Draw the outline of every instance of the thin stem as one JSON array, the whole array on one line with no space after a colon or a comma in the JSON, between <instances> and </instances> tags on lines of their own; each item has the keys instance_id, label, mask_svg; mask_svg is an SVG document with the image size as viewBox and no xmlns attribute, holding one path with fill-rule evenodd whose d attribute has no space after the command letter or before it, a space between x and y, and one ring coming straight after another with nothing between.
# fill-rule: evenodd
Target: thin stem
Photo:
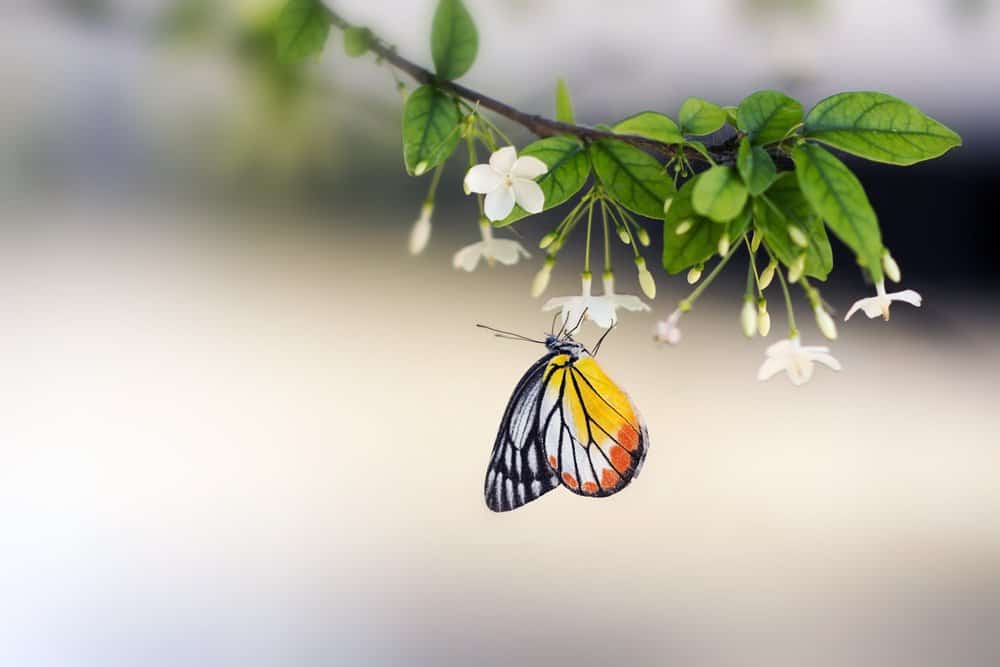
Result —
<instances>
[{"instance_id":1,"label":"thin stem","mask_svg":"<svg viewBox=\"0 0 1000 667\"><path fill-rule=\"evenodd\" d=\"M424 202L429 204L433 203L437 188L439 184L444 166L444 162L434 170L431 180L427 195Z\"/></svg>"},{"instance_id":2,"label":"thin stem","mask_svg":"<svg viewBox=\"0 0 1000 667\"><path fill-rule=\"evenodd\" d=\"M717 276L733 256L739 247L739 242L733 244L728 253L718 262L710 273L692 292L689 296L680 302L679 307L682 312L687 312L692 308L695 302L701 294ZM745 237L746 233L742 236Z\"/></svg>"},{"instance_id":3,"label":"thin stem","mask_svg":"<svg viewBox=\"0 0 1000 667\"><path fill-rule=\"evenodd\" d=\"M756 285L758 294L759 297L763 297L763 291L760 287L760 276L756 264L755 254L753 251L751 242L745 233L743 239L747 248L749 257L749 271L752 271L752 276ZM751 293L749 282L749 274L748 276L748 285L747 294Z\"/></svg>"},{"instance_id":4,"label":"thin stem","mask_svg":"<svg viewBox=\"0 0 1000 667\"><path fill-rule=\"evenodd\" d=\"M607 206L604 200L601 199L603 231L604 239L604 268L605 272L611 271L610 246L609 224L608 221Z\"/></svg>"},{"instance_id":5,"label":"thin stem","mask_svg":"<svg viewBox=\"0 0 1000 667\"><path fill-rule=\"evenodd\" d=\"M790 293L782 271L779 268L776 272L782 288L788 317L789 327L789 337L793 337L798 335Z\"/></svg>"},{"instance_id":6,"label":"thin stem","mask_svg":"<svg viewBox=\"0 0 1000 667\"><path fill-rule=\"evenodd\" d=\"M594 202L591 200L587 214L588 218L586 235L585 256L585 264L584 271L590 273L590 261L591 239L592 228L593 210Z\"/></svg>"}]
</instances>

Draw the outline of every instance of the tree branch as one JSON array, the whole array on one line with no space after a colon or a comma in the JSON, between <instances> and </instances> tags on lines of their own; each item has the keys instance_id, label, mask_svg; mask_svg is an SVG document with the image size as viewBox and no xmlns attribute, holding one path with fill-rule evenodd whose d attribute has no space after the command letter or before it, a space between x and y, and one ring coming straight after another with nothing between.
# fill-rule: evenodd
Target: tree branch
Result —
<instances>
[{"instance_id":1,"label":"tree branch","mask_svg":"<svg viewBox=\"0 0 1000 667\"><path fill-rule=\"evenodd\" d=\"M571 135L586 141L614 139L667 158L675 157L678 153L678 146L635 135L618 134L594 128L561 122L538 115L528 114L507 104L452 81L439 79L434 73L399 55L395 49L373 34L369 50L383 60L421 84L428 84L492 111L524 127L539 137ZM708 151L717 162L728 163L733 161L737 145L730 140L718 146L707 147ZM332 25L342 30L355 27L327 5L326 9ZM684 154L690 160L705 162L705 157L693 149L685 147Z\"/></svg>"}]
</instances>

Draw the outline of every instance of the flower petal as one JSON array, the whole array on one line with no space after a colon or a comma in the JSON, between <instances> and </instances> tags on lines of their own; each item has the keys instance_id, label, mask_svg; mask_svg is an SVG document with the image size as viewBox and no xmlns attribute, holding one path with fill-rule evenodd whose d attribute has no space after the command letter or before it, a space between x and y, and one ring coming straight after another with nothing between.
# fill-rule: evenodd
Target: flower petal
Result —
<instances>
[{"instance_id":1,"label":"flower petal","mask_svg":"<svg viewBox=\"0 0 1000 667\"><path fill-rule=\"evenodd\" d=\"M516 149L512 146L506 146L492 153L489 159L489 165L502 176L509 173L517 160L517 156Z\"/></svg>"},{"instance_id":2,"label":"flower petal","mask_svg":"<svg viewBox=\"0 0 1000 667\"><path fill-rule=\"evenodd\" d=\"M587 311L587 318L594 322L596 326L606 329L611 327L618 320L612 303L608 299L601 297L591 297L586 305Z\"/></svg>"},{"instance_id":3,"label":"flower petal","mask_svg":"<svg viewBox=\"0 0 1000 667\"><path fill-rule=\"evenodd\" d=\"M873 319L882 315L882 297L877 296L860 299L853 304L845 316L845 321L849 320L852 315L858 310L861 309L869 319Z\"/></svg>"},{"instance_id":4,"label":"flower petal","mask_svg":"<svg viewBox=\"0 0 1000 667\"><path fill-rule=\"evenodd\" d=\"M803 357L799 357L792 363L786 366L787 375L794 386L801 386L810 380L814 371L814 364L807 358Z\"/></svg>"},{"instance_id":5,"label":"flower petal","mask_svg":"<svg viewBox=\"0 0 1000 667\"><path fill-rule=\"evenodd\" d=\"M917 307L920 307L922 303L922 296L917 292L913 290L903 290L903 291L892 293L887 296L894 301L902 301Z\"/></svg>"},{"instance_id":6,"label":"flower petal","mask_svg":"<svg viewBox=\"0 0 1000 667\"><path fill-rule=\"evenodd\" d=\"M517 178L521 178L533 180L548 172L548 166L539 159L532 156L522 156L515 161L510 171L511 175Z\"/></svg>"},{"instance_id":7,"label":"flower petal","mask_svg":"<svg viewBox=\"0 0 1000 667\"><path fill-rule=\"evenodd\" d=\"M515 178L513 181L513 190L516 203L522 207L526 212L533 214L543 211L545 198L544 193L539 185L533 181L521 178Z\"/></svg>"},{"instance_id":8,"label":"flower petal","mask_svg":"<svg viewBox=\"0 0 1000 667\"><path fill-rule=\"evenodd\" d=\"M768 380L778 373L785 369L785 360L780 358L770 357L763 362L758 371L757 378L760 381L764 381Z\"/></svg>"},{"instance_id":9,"label":"flower petal","mask_svg":"<svg viewBox=\"0 0 1000 667\"><path fill-rule=\"evenodd\" d=\"M834 370L838 371L842 370L842 366L840 362L831 355L827 353L815 353L810 355L810 360L821 363Z\"/></svg>"},{"instance_id":10,"label":"flower petal","mask_svg":"<svg viewBox=\"0 0 1000 667\"><path fill-rule=\"evenodd\" d=\"M773 344L766 349L765 353L767 357L784 359L788 355L792 353L796 346L792 339L783 339Z\"/></svg>"},{"instance_id":11,"label":"flower petal","mask_svg":"<svg viewBox=\"0 0 1000 667\"><path fill-rule=\"evenodd\" d=\"M512 265L517 263L521 254L526 257L530 257L526 250L516 241L508 239L494 239L489 242L484 252L487 256L491 256L502 264L507 265Z\"/></svg>"},{"instance_id":12,"label":"flower petal","mask_svg":"<svg viewBox=\"0 0 1000 667\"><path fill-rule=\"evenodd\" d=\"M499 221L504 219L510 214L514 207L515 203L515 197L512 188L502 185L488 193L485 198L484 209L487 218L492 221Z\"/></svg>"},{"instance_id":13,"label":"flower petal","mask_svg":"<svg viewBox=\"0 0 1000 667\"><path fill-rule=\"evenodd\" d=\"M484 164L479 164L470 168L466 174L464 181L465 190L471 193L484 194L489 193L500 187L503 182L503 178L501 174L497 173L490 165Z\"/></svg>"},{"instance_id":14,"label":"flower petal","mask_svg":"<svg viewBox=\"0 0 1000 667\"><path fill-rule=\"evenodd\" d=\"M613 301L614 305L625 309L629 311L637 312L642 311L649 311L650 307L642 301L639 297L631 295L621 295L615 294L605 297Z\"/></svg>"},{"instance_id":15,"label":"flower petal","mask_svg":"<svg viewBox=\"0 0 1000 667\"><path fill-rule=\"evenodd\" d=\"M579 299L579 297L571 296L564 297L554 297L549 299L542 307L542 311L548 311L563 307L571 301L575 299Z\"/></svg>"},{"instance_id":16,"label":"flower petal","mask_svg":"<svg viewBox=\"0 0 1000 667\"><path fill-rule=\"evenodd\" d=\"M484 242L477 242L464 247L456 252L453 258L453 265L456 270L460 268L470 272L474 270L478 264L479 260L482 255Z\"/></svg>"}]
</instances>

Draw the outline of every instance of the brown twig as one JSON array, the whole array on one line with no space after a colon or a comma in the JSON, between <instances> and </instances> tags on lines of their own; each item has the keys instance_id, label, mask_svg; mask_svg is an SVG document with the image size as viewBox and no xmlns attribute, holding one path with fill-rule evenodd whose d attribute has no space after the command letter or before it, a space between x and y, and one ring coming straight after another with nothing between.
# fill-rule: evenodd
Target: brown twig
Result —
<instances>
[{"instance_id":1,"label":"brown twig","mask_svg":"<svg viewBox=\"0 0 1000 667\"><path fill-rule=\"evenodd\" d=\"M395 49L373 35L368 49L381 59L408 75L418 83L434 85L439 89L490 110L524 127L539 137L571 135L586 141L614 139L667 158L676 157L679 146L640 136L619 134L595 128L561 122L538 115L528 114L500 101L452 81L439 79L434 73L399 55ZM731 140L720 145L708 147L708 151L716 162L728 163L734 160L736 144ZM326 7L332 25L343 30L354 27L334 10ZM688 160L705 162L705 157L693 149L685 147L684 153Z\"/></svg>"}]
</instances>

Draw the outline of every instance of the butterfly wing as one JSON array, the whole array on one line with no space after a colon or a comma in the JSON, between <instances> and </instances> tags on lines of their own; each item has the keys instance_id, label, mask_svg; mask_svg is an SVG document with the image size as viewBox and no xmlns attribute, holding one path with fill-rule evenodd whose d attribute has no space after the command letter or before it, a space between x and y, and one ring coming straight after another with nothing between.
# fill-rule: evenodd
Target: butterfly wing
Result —
<instances>
[{"instance_id":1,"label":"butterfly wing","mask_svg":"<svg viewBox=\"0 0 1000 667\"><path fill-rule=\"evenodd\" d=\"M498 512L513 510L537 498L559 485L558 477L545 461L543 448L539 435L539 410L544 390L545 374L550 360L556 355L548 354L533 365L520 380L507 405L497 436L487 471L484 488L486 505L492 510Z\"/></svg>"},{"instance_id":2,"label":"butterfly wing","mask_svg":"<svg viewBox=\"0 0 1000 667\"><path fill-rule=\"evenodd\" d=\"M624 488L639 473L648 448L648 436L644 422L629 398L604 372L593 357L588 355L572 361L567 355L559 355L550 360L543 385L540 415L540 427L546 460L564 486L577 494L596 497L608 496Z\"/></svg>"}]
</instances>

